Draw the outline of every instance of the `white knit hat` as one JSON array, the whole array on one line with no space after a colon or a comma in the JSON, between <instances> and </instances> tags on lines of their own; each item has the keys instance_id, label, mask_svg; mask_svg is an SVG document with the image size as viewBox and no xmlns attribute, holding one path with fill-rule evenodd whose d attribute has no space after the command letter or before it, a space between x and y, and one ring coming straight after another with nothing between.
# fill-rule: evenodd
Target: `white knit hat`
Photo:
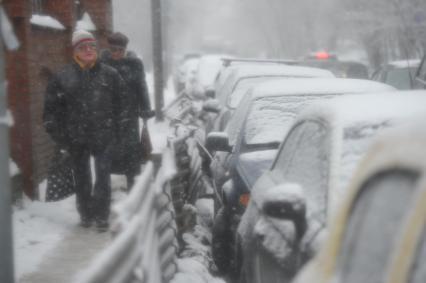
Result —
<instances>
[{"instance_id":1,"label":"white knit hat","mask_svg":"<svg viewBox=\"0 0 426 283\"><path fill-rule=\"evenodd\" d=\"M96 42L96 40L92 33L89 32L84 30L77 30L73 32L72 38L72 42L73 48L77 47L80 44L84 42Z\"/></svg>"}]
</instances>

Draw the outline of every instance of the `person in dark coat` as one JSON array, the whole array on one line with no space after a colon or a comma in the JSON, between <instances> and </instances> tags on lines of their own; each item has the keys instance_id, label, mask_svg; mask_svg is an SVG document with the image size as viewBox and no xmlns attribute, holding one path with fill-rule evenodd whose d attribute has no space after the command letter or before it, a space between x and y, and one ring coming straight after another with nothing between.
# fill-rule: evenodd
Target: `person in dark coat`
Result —
<instances>
[{"instance_id":1,"label":"person in dark coat","mask_svg":"<svg viewBox=\"0 0 426 283\"><path fill-rule=\"evenodd\" d=\"M99 230L103 231L107 230L111 198L110 170L111 164L111 152L118 139L118 130L123 119L120 112L121 96L124 90L124 82L116 70L102 63L98 59L97 42L93 35L86 31L80 30L74 32L72 37L73 53L73 61L51 77L47 85L43 117L44 126L47 132L62 152L71 156L74 172L77 207L83 227L90 227L94 221ZM94 175L91 174L91 163L94 170Z\"/></svg>"},{"instance_id":2,"label":"person in dark coat","mask_svg":"<svg viewBox=\"0 0 426 283\"><path fill-rule=\"evenodd\" d=\"M119 152L114 159L112 171L114 173L125 174L127 178L127 184L128 190L133 186L135 176L140 174L141 164L147 160L143 160L143 148L142 150L139 134L139 117L143 118L144 122L154 114L151 108L143 63L134 53L126 50L128 42L128 37L118 31L110 35L108 38L109 49L101 51L101 61L117 70L125 82L127 95L120 111L125 116L125 121L120 132L119 142L120 148Z\"/></svg>"}]
</instances>

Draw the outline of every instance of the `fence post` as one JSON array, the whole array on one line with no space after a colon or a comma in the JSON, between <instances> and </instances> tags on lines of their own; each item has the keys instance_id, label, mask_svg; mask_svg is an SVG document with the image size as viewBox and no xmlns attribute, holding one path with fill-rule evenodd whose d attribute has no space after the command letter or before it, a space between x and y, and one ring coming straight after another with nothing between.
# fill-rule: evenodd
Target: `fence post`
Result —
<instances>
[{"instance_id":1,"label":"fence post","mask_svg":"<svg viewBox=\"0 0 426 283\"><path fill-rule=\"evenodd\" d=\"M9 123L7 115L7 103L5 77L5 61L3 47L5 43L0 35L1 48L0 49L0 184L1 182L0 191L0 282L9 283L14 283L14 278L13 255L11 212L12 214L11 203L11 188L9 164ZM0 13L0 29L1 31L1 26L4 21L2 18L5 14ZM1 1L0 2L0 8L2 8Z\"/></svg>"}]
</instances>

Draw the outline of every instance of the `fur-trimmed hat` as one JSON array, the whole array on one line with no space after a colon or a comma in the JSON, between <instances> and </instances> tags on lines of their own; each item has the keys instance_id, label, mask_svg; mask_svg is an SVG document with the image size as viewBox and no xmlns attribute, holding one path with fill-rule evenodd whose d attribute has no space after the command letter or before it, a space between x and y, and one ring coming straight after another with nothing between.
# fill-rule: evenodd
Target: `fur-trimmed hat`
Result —
<instances>
[{"instance_id":1,"label":"fur-trimmed hat","mask_svg":"<svg viewBox=\"0 0 426 283\"><path fill-rule=\"evenodd\" d=\"M115 46L126 48L129 41L128 37L122 33L118 32L116 32L108 36L107 40L110 45Z\"/></svg>"},{"instance_id":2,"label":"fur-trimmed hat","mask_svg":"<svg viewBox=\"0 0 426 283\"><path fill-rule=\"evenodd\" d=\"M89 32L84 30L77 30L73 32L72 37L72 44L73 48L77 47L80 44L84 42L96 42L96 40L92 33Z\"/></svg>"}]
</instances>

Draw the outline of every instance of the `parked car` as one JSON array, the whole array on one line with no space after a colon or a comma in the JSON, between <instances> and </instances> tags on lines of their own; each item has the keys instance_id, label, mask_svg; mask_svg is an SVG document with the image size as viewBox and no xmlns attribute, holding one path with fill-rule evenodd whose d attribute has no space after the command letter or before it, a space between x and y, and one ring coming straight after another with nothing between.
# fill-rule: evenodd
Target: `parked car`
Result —
<instances>
[{"instance_id":1,"label":"parked car","mask_svg":"<svg viewBox=\"0 0 426 283\"><path fill-rule=\"evenodd\" d=\"M234 111L247 91L249 89L257 84L273 80L293 78L332 78L334 77L332 73L328 71L315 68L304 67L279 64L259 64L255 65L241 65L237 68L233 68L233 72L228 77L221 88L216 92L217 106L215 110L213 107L212 111L217 113L212 122L212 129L215 131L223 131ZM204 108L208 111L208 108Z\"/></svg>"},{"instance_id":2,"label":"parked car","mask_svg":"<svg viewBox=\"0 0 426 283\"><path fill-rule=\"evenodd\" d=\"M363 63L354 61L343 61L339 60L335 54L331 54L327 52L315 52L317 53L312 53L305 57L305 59L300 62L299 65L319 68L331 71L336 77L343 78L369 79L368 68Z\"/></svg>"},{"instance_id":3,"label":"parked car","mask_svg":"<svg viewBox=\"0 0 426 283\"><path fill-rule=\"evenodd\" d=\"M335 216L325 241L319 252L299 273L293 282L298 283L316 282L323 283L381 282L386 283L415 283L426 282L426 209L426 187L424 182L426 175L425 150L426 142L425 121L423 117L411 126L406 126L383 135L370 149L354 176L342 205Z\"/></svg>"},{"instance_id":4,"label":"parked car","mask_svg":"<svg viewBox=\"0 0 426 283\"><path fill-rule=\"evenodd\" d=\"M294 65L298 63L293 60L277 60L250 58L252 59L240 58L230 58L226 57L222 59L223 67L217 76L215 81L214 90L216 91L222 88L229 75L234 74L235 70L242 66L253 66L255 67L261 65Z\"/></svg>"},{"instance_id":5,"label":"parked car","mask_svg":"<svg viewBox=\"0 0 426 283\"><path fill-rule=\"evenodd\" d=\"M180 94L185 88L185 86L195 79L197 70L201 55L197 53L191 53L185 55L178 64L178 67L174 77L176 93Z\"/></svg>"},{"instance_id":6,"label":"parked car","mask_svg":"<svg viewBox=\"0 0 426 283\"><path fill-rule=\"evenodd\" d=\"M283 143L271 168L259 178L251 191L251 199L238 228L237 237L238 260L241 265L241 282L251 283L270 282L289 282L304 263L313 256L318 249L326 232L328 220L342 201L345 190L356 166L378 134L384 130L400 125L410 117L419 115L426 110L426 92L399 92L341 97L313 104L306 109L296 118ZM378 281L360 280L358 282L376 282Z\"/></svg>"},{"instance_id":7,"label":"parked car","mask_svg":"<svg viewBox=\"0 0 426 283\"><path fill-rule=\"evenodd\" d=\"M249 91L244 97L224 132L212 132L207 136L206 147L215 153L210 167L215 191L215 209L216 215L213 230L213 256L218 267L225 273L230 270L231 252L234 245L233 239L240 218L246 207L252 185L272 163L280 143L283 139L297 112L304 106L316 100L351 93L365 93L369 91L391 91L395 89L390 86L368 80L336 79L288 79L284 81L274 81L263 83Z\"/></svg>"},{"instance_id":8,"label":"parked car","mask_svg":"<svg viewBox=\"0 0 426 283\"><path fill-rule=\"evenodd\" d=\"M416 72L420 64L420 60L405 60L403 61L393 61L380 68L374 72L371 78L373 80L385 83L393 86L398 89L403 90L415 89L415 82Z\"/></svg>"},{"instance_id":9,"label":"parked car","mask_svg":"<svg viewBox=\"0 0 426 283\"><path fill-rule=\"evenodd\" d=\"M227 79L224 83L222 88L217 90L216 97L221 105L233 109L235 109L241 98L241 94L234 96L233 94L240 89L246 89L260 82L263 82L271 79L285 77L299 77L303 78L320 77L334 77L332 73L328 71L312 68L286 65L282 64L258 64L256 65L242 65L234 70L234 71Z\"/></svg>"},{"instance_id":10,"label":"parked car","mask_svg":"<svg viewBox=\"0 0 426 283\"><path fill-rule=\"evenodd\" d=\"M186 90L187 94L193 97L201 99L207 99L207 91L213 90L215 81L217 76L219 72L223 66L222 58L227 56L216 54L207 54L200 57L193 79L189 81L186 86Z\"/></svg>"}]
</instances>

